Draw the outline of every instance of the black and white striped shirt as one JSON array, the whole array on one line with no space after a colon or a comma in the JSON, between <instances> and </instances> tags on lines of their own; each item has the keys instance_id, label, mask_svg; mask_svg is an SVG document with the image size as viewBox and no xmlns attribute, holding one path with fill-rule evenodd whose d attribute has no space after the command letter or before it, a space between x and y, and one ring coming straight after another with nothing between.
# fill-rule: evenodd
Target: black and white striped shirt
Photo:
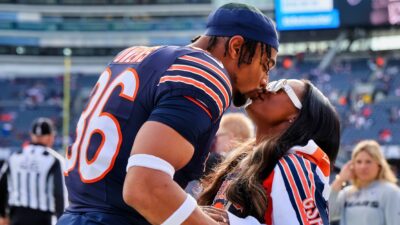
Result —
<instances>
[{"instance_id":1,"label":"black and white striped shirt","mask_svg":"<svg viewBox=\"0 0 400 225\"><path fill-rule=\"evenodd\" d=\"M40 145L31 144L27 146L22 150L11 155L8 161L8 168L6 172L6 176L8 193L8 205L11 207L21 207L53 213L58 217L61 215L65 207L65 190L64 180L62 172L63 158L57 152L50 148Z\"/></svg>"}]
</instances>

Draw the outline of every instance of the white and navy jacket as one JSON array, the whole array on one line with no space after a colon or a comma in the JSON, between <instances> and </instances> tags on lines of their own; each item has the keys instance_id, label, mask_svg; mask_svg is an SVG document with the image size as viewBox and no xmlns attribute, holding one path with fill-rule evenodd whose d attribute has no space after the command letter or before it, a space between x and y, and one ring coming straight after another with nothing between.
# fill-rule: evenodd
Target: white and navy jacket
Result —
<instances>
[{"instance_id":1,"label":"white and navy jacket","mask_svg":"<svg viewBox=\"0 0 400 225\"><path fill-rule=\"evenodd\" d=\"M243 218L243 215L234 214L241 207L236 205L230 205L226 199L221 207L221 201L225 196L222 190L226 190L229 183L229 178L222 186L216 197L217 199L215 207L228 209L229 213L230 225L234 225L238 224L245 225L256 225L260 224L275 225L312 225L316 224L329 225L328 199L330 190L329 186L330 162L328 157L318 145L311 139L306 146L295 146L290 149L287 155L281 158L275 167L273 171L263 183L268 199L268 206L264 217L264 221L259 221L250 216Z\"/></svg>"}]
</instances>

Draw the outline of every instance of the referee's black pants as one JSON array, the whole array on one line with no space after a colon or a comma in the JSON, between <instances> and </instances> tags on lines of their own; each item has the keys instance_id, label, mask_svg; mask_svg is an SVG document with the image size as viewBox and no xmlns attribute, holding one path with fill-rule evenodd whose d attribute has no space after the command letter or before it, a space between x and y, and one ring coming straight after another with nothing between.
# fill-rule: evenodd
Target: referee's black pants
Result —
<instances>
[{"instance_id":1,"label":"referee's black pants","mask_svg":"<svg viewBox=\"0 0 400 225\"><path fill-rule=\"evenodd\" d=\"M33 209L21 207L11 207L10 210L10 225L52 225L51 221L52 215L51 213Z\"/></svg>"}]
</instances>

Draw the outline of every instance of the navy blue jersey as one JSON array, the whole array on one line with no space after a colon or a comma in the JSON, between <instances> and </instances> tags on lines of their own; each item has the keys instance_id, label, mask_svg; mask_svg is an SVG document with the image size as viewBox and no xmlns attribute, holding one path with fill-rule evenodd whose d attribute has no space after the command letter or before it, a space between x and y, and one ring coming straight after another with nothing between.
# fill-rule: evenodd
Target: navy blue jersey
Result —
<instances>
[{"instance_id":1,"label":"navy blue jersey","mask_svg":"<svg viewBox=\"0 0 400 225\"><path fill-rule=\"evenodd\" d=\"M162 46L164 47L132 47L121 52L108 66L102 74L92 91L90 99L77 124L75 141L67 152L67 169L65 173L70 203L68 212L99 212L112 213L126 216L131 224L149 224L136 212L124 203L122 195L123 184L126 173L126 165L137 133L142 125L147 121L157 121L167 125L174 129L193 145L195 149L194 155L189 163L175 174L174 180L183 188L193 179L198 179L204 168L203 164L206 157L213 137L219 125L220 117L230 104L232 91L229 77L221 64L205 51L187 47Z\"/></svg>"}]
</instances>

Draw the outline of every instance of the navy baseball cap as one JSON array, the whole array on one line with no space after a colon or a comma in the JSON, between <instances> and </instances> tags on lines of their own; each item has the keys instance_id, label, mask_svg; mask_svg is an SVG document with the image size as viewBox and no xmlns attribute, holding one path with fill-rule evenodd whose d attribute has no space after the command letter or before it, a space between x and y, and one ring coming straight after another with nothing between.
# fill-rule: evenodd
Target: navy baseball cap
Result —
<instances>
[{"instance_id":1,"label":"navy baseball cap","mask_svg":"<svg viewBox=\"0 0 400 225\"><path fill-rule=\"evenodd\" d=\"M279 46L278 35L273 21L262 13L259 9L249 5L240 3L229 3L220 7L209 15L207 23L207 28L205 34L208 36L223 36L230 37L235 35L239 35L245 38L261 42L271 46L278 51Z\"/></svg>"},{"instance_id":2,"label":"navy baseball cap","mask_svg":"<svg viewBox=\"0 0 400 225\"><path fill-rule=\"evenodd\" d=\"M55 134L55 129L52 121L48 118L41 117L36 119L35 119L32 125L32 129L31 132L33 135L40 136L52 134Z\"/></svg>"}]
</instances>

